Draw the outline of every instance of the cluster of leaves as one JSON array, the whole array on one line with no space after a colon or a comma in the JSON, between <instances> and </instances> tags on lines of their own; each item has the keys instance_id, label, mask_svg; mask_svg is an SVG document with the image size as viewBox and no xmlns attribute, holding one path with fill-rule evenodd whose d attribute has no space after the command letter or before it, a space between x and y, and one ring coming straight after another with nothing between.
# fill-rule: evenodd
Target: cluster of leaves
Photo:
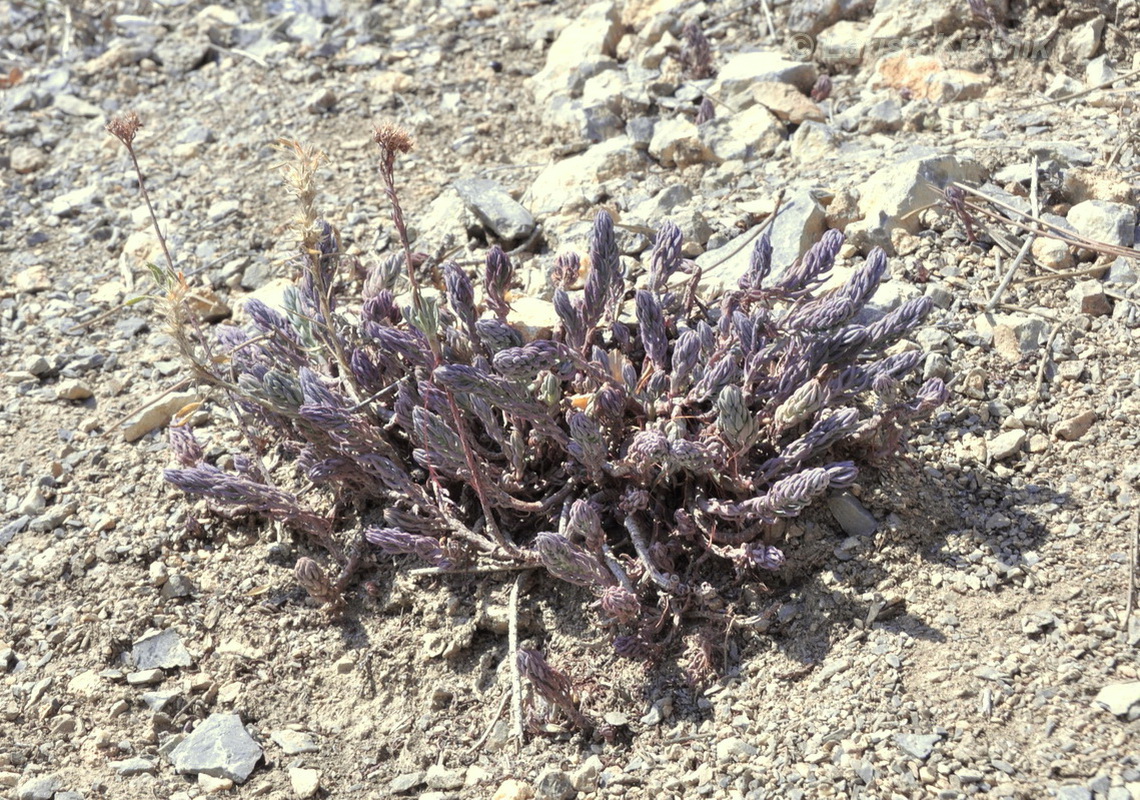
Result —
<instances>
[{"instance_id":1,"label":"cluster of leaves","mask_svg":"<svg viewBox=\"0 0 1140 800\"><path fill-rule=\"evenodd\" d=\"M277 309L255 299L246 305L250 327L222 326L208 343L202 330L180 324L181 343L199 375L228 393L250 441L270 444L308 482L338 500L329 506L377 523L353 525L279 487L254 453L227 472L210 463L187 425L173 427L170 442L180 466L165 472L171 484L215 503L260 511L312 534L341 570L334 579L311 557L297 563L296 578L314 598L335 604L366 555L415 556L441 572L489 566L531 566L594 593L596 609L622 655L645 658L658 651L687 612L717 617L732 583L758 571L777 570L785 560L773 532L827 492L852 486L860 454L895 450L905 424L945 402L946 389L937 378L917 387L906 379L924 359L920 350L889 347L919 324L931 308L928 298L913 299L869 324L858 320L888 267L884 253L874 251L843 286L821 294L843 240L830 231L798 261L773 278L771 242L761 236L739 285L710 307L699 298L700 269L683 257L680 228L663 223L640 280L624 269L610 216L596 215L586 257L560 255L551 273L558 326L550 335L530 339L510 314L515 267L501 248L491 248L476 279L454 262L438 264L439 285L426 282L424 258L410 252L393 177L394 157L411 146L397 130L377 132L385 183L404 250L369 269L360 295L347 297L343 256L333 227L316 217L306 184L314 170L297 167L301 278ZM530 651L519 661L530 678L547 667ZM297 147L299 164L313 166L313 154Z\"/></svg>"}]
</instances>

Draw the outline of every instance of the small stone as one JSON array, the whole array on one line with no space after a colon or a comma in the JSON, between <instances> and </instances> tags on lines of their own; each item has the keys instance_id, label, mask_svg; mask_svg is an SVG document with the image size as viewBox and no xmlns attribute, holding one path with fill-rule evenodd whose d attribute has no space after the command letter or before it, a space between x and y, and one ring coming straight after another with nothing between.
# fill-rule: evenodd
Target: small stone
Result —
<instances>
[{"instance_id":1,"label":"small stone","mask_svg":"<svg viewBox=\"0 0 1140 800\"><path fill-rule=\"evenodd\" d=\"M44 291L52 287L45 266L36 265L22 270L16 273L12 279L13 286L18 293L25 293L32 294Z\"/></svg>"},{"instance_id":2,"label":"small stone","mask_svg":"<svg viewBox=\"0 0 1140 800\"><path fill-rule=\"evenodd\" d=\"M987 451L990 457L997 461L1005 460L1019 453L1027 438L1027 432L1018 428L997 435L987 443Z\"/></svg>"},{"instance_id":3,"label":"small stone","mask_svg":"<svg viewBox=\"0 0 1140 800\"><path fill-rule=\"evenodd\" d=\"M161 683L164 677L164 673L161 669L155 668L133 672L126 675L126 680L129 685L140 686Z\"/></svg>"},{"instance_id":4,"label":"small stone","mask_svg":"<svg viewBox=\"0 0 1140 800\"><path fill-rule=\"evenodd\" d=\"M132 648L132 656L138 669L162 668L167 669L192 666L192 659L182 643L178 633L173 628L158 632L150 632L135 642Z\"/></svg>"},{"instance_id":5,"label":"small stone","mask_svg":"<svg viewBox=\"0 0 1140 800\"><path fill-rule=\"evenodd\" d=\"M850 242L865 253L875 246L882 246L889 254L895 252L890 233L898 228L914 235L918 231L920 220L916 211L939 202L941 196L939 192L952 182L978 183L985 177L985 168L971 159L947 154L910 159L884 167L873 174L860 188L860 209L863 219L848 226L847 232Z\"/></svg>"},{"instance_id":6,"label":"small stone","mask_svg":"<svg viewBox=\"0 0 1140 800\"><path fill-rule=\"evenodd\" d=\"M37 377L42 377L51 371L52 367L48 359L41 355L34 355L26 359L23 363L23 369L27 372Z\"/></svg>"},{"instance_id":7,"label":"small stone","mask_svg":"<svg viewBox=\"0 0 1140 800\"><path fill-rule=\"evenodd\" d=\"M126 421L123 430L124 439L128 442L133 442L150 432L168 424L178 411L199 399L197 392L189 390L184 392L166 393L157 395Z\"/></svg>"},{"instance_id":8,"label":"small stone","mask_svg":"<svg viewBox=\"0 0 1140 800\"><path fill-rule=\"evenodd\" d=\"M575 789L582 793L593 792L598 788L599 777L605 765L597 755L592 755L572 774L571 781ZM653 708L658 708L659 702Z\"/></svg>"},{"instance_id":9,"label":"small stone","mask_svg":"<svg viewBox=\"0 0 1140 800\"><path fill-rule=\"evenodd\" d=\"M1059 787L1056 791L1056 795L1057 800L1092 800L1092 794L1088 787L1072 785Z\"/></svg>"},{"instance_id":10,"label":"small stone","mask_svg":"<svg viewBox=\"0 0 1140 800\"><path fill-rule=\"evenodd\" d=\"M68 683L68 690L73 693L85 697L93 697L100 693L104 690L103 682L98 673L93 670L87 670L74 676Z\"/></svg>"},{"instance_id":11,"label":"small stone","mask_svg":"<svg viewBox=\"0 0 1140 800\"><path fill-rule=\"evenodd\" d=\"M1104 316L1112 313L1112 305L1104 290L1100 281L1095 280L1079 281L1069 293L1069 297L1082 313L1091 316Z\"/></svg>"},{"instance_id":12,"label":"small stone","mask_svg":"<svg viewBox=\"0 0 1140 800\"><path fill-rule=\"evenodd\" d=\"M756 747L737 737L729 737L718 742L715 748L717 761L721 763L729 763L743 761L751 758L756 755L758 751Z\"/></svg>"},{"instance_id":13,"label":"small stone","mask_svg":"<svg viewBox=\"0 0 1140 800\"><path fill-rule=\"evenodd\" d=\"M441 790L455 790L463 787L465 778L464 770L447 768L441 765L437 764L428 768L424 778L427 785L430 789Z\"/></svg>"},{"instance_id":14,"label":"small stone","mask_svg":"<svg viewBox=\"0 0 1140 800\"><path fill-rule=\"evenodd\" d=\"M927 78L925 96L934 103L944 103L976 99L983 96L991 84L991 79L985 75L960 69L949 69L933 74Z\"/></svg>"},{"instance_id":15,"label":"small stone","mask_svg":"<svg viewBox=\"0 0 1140 800\"><path fill-rule=\"evenodd\" d=\"M138 757L123 760L109 762L108 766L117 773L123 776L129 776L141 774L153 774L157 766L154 762L144 758Z\"/></svg>"},{"instance_id":16,"label":"small stone","mask_svg":"<svg viewBox=\"0 0 1140 800\"><path fill-rule=\"evenodd\" d=\"M240 211L240 204L237 200L227 199L214 201L207 210L206 214L209 221L215 223L219 222L229 216L238 214Z\"/></svg>"},{"instance_id":17,"label":"small stone","mask_svg":"<svg viewBox=\"0 0 1140 800\"><path fill-rule=\"evenodd\" d=\"M55 216L64 217L74 216L83 211L90 209L101 202L100 184L94 183L87 186L57 196L49 203L49 212Z\"/></svg>"},{"instance_id":18,"label":"small stone","mask_svg":"<svg viewBox=\"0 0 1140 800\"><path fill-rule=\"evenodd\" d=\"M915 759L924 760L929 757L942 737L936 734L923 735L917 734L896 734L895 741L902 751Z\"/></svg>"},{"instance_id":19,"label":"small stone","mask_svg":"<svg viewBox=\"0 0 1140 800\"><path fill-rule=\"evenodd\" d=\"M787 137L784 125L769 109L762 105L755 105L735 113L718 117L700 126L700 136L716 159L723 161L735 160L748 161L771 155ZM651 142L649 154L653 155L653 143ZM706 155L701 157L705 160L709 160ZM662 129L662 125L658 125L657 130Z\"/></svg>"},{"instance_id":20,"label":"small stone","mask_svg":"<svg viewBox=\"0 0 1140 800\"><path fill-rule=\"evenodd\" d=\"M539 776L535 786L535 800L572 800L578 793L568 776L563 771L556 769L545 769Z\"/></svg>"},{"instance_id":21,"label":"small stone","mask_svg":"<svg viewBox=\"0 0 1140 800\"><path fill-rule=\"evenodd\" d=\"M66 115L93 118L97 118L105 116L103 109L96 105L69 94L64 93L55 96L53 103L55 107Z\"/></svg>"},{"instance_id":22,"label":"small stone","mask_svg":"<svg viewBox=\"0 0 1140 800\"><path fill-rule=\"evenodd\" d=\"M712 96L724 98L744 92L759 83L772 82L792 85L805 95L810 91L818 75L814 63L787 60L779 51L754 51L736 54L718 69L716 80L709 92Z\"/></svg>"},{"instance_id":23,"label":"small stone","mask_svg":"<svg viewBox=\"0 0 1140 800\"><path fill-rule=\"evenodd\" d=\"M51 774L30 779L18 785L16 789L16 797L20 800L52 800L53 796L63 787L63 780L59 775Z\"/></svg>"},{"instance_id":24,"label":"small stone","mask_svg":"<svg viewBox=\"0 0 1140 800\"><path fill-rule=\"evenodd\" d=\"M288 755L292 756L319 752L319 748L310 734L284 729L272 733L270 738Z\"/></svg>"},{"instance_id":25,"label":"small stone","mask_svg":"<svg viewBox=\"0 0 1140 800\"><path fill-rule=\"evenodd\" d=\"M305 106L307 111L312 114L322 114L328 112L336 104L337 98L336 93L330 88L326 88L315 90L305 101Z\"/></svg>"},{"instance_id":26,"label":"small stone","mask_svg":"<svg viewBox=\"0 0 1140 800\"><path fill-rule=\"evenodd\" d=\"M246 780L262 756L262 748L250 737L237 714L214 713L203 722L170 753L170 759L176 771L229 779L240 783Z\"/></svg>"},{"instance_id":27,"label":"small stone","mask_svg":"<svg viewBox=\"0 0 1140 800\"><path fill-rule=\"evenodd\" d=\"M1100 46L1105 23L1104 17L1098 15L1072 30L1067 41L1067 51L1077 62L1086 62L1093 58Z\"/></svg>"},{"instance_id":28,"label":"small stone","mask_svg":"<svg viewBox=\"0 0 1140 800\"><path fill-rule=\"evenodd\" d=\"M1072 268L1074 261L1072 253L1068 245L1056 239L1043 237L1035 239L1031 247L1033 258L1044 266L1060 271L1068 270Z\"/></svg>"},{"instance_id":29,"label":"small stone","mask_svg":"<svg viewBox=\"0 0 1140 800\"><path fill-rule=\"evenodd\" d=\"M534 792L530 785L522 781L515 779L508 779L499 786L492 797L492 800L531 800L534 796Z\"/></svg>"},{"instance_id":30,"label":"small stone","mask_svg":"<svg viewBox=\"0 0 1140 800\"><path fill-rule=\"evenodd\" d=\"M179 573L173 573L168 578L165 584L162 586L161 593L164 598L173 599L193 596L195 589L192 580L186 575Z\"/></svg>"},{"instance_id":31,"label":"small stone","mask_svg":"<svg viewBox=\"0 0 1140 800\"><path fill-rule=\"evenodd\" d=\"M599 184L644 168L647 164L645 155L637 150L628 136L618 136L595 145L580 154L548 166L538 175L524 196L523 203L534 215L543 216L556 213L569 207L587 207L602 196L599 192Z\"/></svg>"},{"instance_id":32,"label":"small stone","mask_svg":"<svg viewBox=\"0 0 1140 800\"><path fill-rule=\"evenodd\" d=\"M80 401L85 400L93 396L92 390L84 383L77 379L67 379L59 383L56 390L56 396L60 399L75 401Z\"/></svg>"},{"instance_id":33,"label":"small stone","mask_svg":"<svg viewBox=\"0 0 1140 800\"><path fill-rule=\"evenodd\" d=\"M27 174L38 171L47 165L47 155L38 148L26 145L20 145L13 148L10 157L10 165L13 171L19 174Z\"/></svg>"},{"instance_id":34,"label":"small stone","mask_svg":"<svg viewBox=\"0 0 1140 800\"><path fill-rule=\"evenodd\" d=\"M232 789L234 785L233 779L225 778L218 778L201 772L198 776L198 785L202 792L209 794L214 794L223 792Z\"/></svg>"},{"instance_id":35,"label":"small stone","mask_svg":"<svg viewBox=\"0 0 1140 800\"><path fill-rule=\"evenodd\" d=\"M1089 200L1071 207L1066 220L1083 236L1094 241L1124 247L1130 247L1134 244L1136 223L1136 210L1132 205L1098 200Z\"/></svg>"},{"instance_id":36,"label":"small stone","mask_svg":"<svg viewBox=\"0 0 1140 800\"><path fill-rule=\"evenodd\" d=\"M384 93L398 93L408 91L414 84L412 77L401 72L388 70L377 73L369 79L369 87L374 91Z\"/></svg>"},{"instance_id":37,"label":"small stone","mask_svg":"<svg viewBox=\"0 0 1140 800\"><path fill-rule=\"evenodd\" d=\"M1062 421L1055 426L1052 432L1055 437L1067 441L1076 441L1087 433L1098 417L1093 410L1086 410L1080 414Z\"/></svg>"},{"instance_id":38,"label":"small stone","mask_svg":"<svg viewBox=\"0 0 1140 800\"><path fill-rule=\"evenodd\" d=\"M296 795L303 800L315 796L320 788L320 770L293 767L288 770L291 787Z\"/></svg>"},{"instance_id":39,"label":"small stone","mask_svg":"<svg viewBox=\"0 0 1140 800\"><path fill-rule=\"evenodd\" d=\"M141 698L146 706L153 712L160 713L166 713L168 709L172 709L177 705L181 705L175 702L182 698L183 694L182 689L169 689L171 690L149 692L143 693Z\"/></svg>"},{"instance_id":40,"label":"small stone","mask_svg":"<svg viewBox=\"0 0 1140 800\"><path fill-rule=\"evenodd\" d=\"M718 160L711 148L703 141L701 133L695 124L684 118L675 118L661 121L655 126L653 138L650 142L648 150L650 156L656 159L664 166L673 166L682 167Z\"/></svg>"},{"instance_id":41,"label":"small stone","mask_svg":"<svg viewBox=\"0 0 1140 800\"><path fill-rule=\"evenodd\" d=\"M389 791L393 794L404 794L424 784L425 773L421 771L417 772L405 773L397 776L390 781L389 786Z\"/></svg>"},{"instance_id":42,"label":"small stone","mask_svg":"<svg viewBox=\"0 0 1140 800\"><path fill-rule=\"evenodd\" d=\"M876 531L878 527L878 522L872 514L866 509L856 497L849 492L844 491L834 494L828 498L828 507L843 531L850 536L858 537L863 536L868 536Z\"/></svg>"},{"instance_id":43,"label":"small stone","mask_svg":"<svg viewBox=\"0 0 1140 800\"><path fill-rule=\"evenodd\" d=\"M493 180L471 179L454 181L453 186L468 208L499 238L508 241L517 241L530 236L536 225L534 217L499 184Z\"/></svg>"},{"instance_id":44,"label":"small stone","mask_svg":"<svg viewBox=\"0 0 1140 800\"><path fill-rule=\"evenodd\" d=\"M752 85L749 89L733 98L733 105L740 109L754 103L763 106L779 120L799 125L807 121L824 122L825 116L818 106L794 87L786 83L770 82L761 82Z\"/></svg>"}]
</instances>

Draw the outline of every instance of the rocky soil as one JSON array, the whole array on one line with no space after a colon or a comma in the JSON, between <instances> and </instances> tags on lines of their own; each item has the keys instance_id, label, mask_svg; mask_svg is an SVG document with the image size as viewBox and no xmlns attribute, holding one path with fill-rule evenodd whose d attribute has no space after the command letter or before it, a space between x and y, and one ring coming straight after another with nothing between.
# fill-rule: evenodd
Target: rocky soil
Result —
<instances>
[{"instance_id":1,"label":"rocky soil","mask_svg":"<svg viewBox=\"0 0 1140 800\"><path fill-rule=\"evenodd\" d=\"M1140 6L1135 2L849 0L564 3L421 0L371 7L345 0L213 5L173 2L0 4L0 250L0 794L21 800L202 797L635 798L1140 798L1140 616L1135 606L1140 468L1140 324L1136 203L1140 181ZM876 244L892 252L892 276L874 299L879 312L926 292L939 308L912 343L929 351L923 370L950 382L953 400L913 435L907 459L864 474L856 501L837 500L788 526L786 570L744 596L714 681L689 683L682 661L645 666L617 658L579 594L543 581L522 583L522 641L573 676L585 710L617 728L612 744L561 733L515 741L508 722L507 600L510 578L415 576L402 564L380 563L337 618L313 606L291 575L306 543L257 520L219 520L163 484L166 422L198 397L153 304L147 263L161 256L127 156L102 125L129 108L146 123L137 146L167 238L211 325L224 324L250 295L272 296L288 278L290 202L275 171L278 137L314 142L329 154L318 205L366 263L394 245L369 133L374 122L397 120L419 140L399 170L418 248L476 263L488 243L500 243L527 266L525 314L549 320L544 281L555 251L583 245L594 209L608 208L621 224L623 253L638 257L654 224L669 217L683 227L710 296L737 277L759 225L771 224L778 263L788 263L826 227L845 229L844 275ZM222 461L241 446L222 402L204 396L198 430ZM712 56L705 65L682 46L687 21L699 20Z\"/></svg>"}]
</instances>

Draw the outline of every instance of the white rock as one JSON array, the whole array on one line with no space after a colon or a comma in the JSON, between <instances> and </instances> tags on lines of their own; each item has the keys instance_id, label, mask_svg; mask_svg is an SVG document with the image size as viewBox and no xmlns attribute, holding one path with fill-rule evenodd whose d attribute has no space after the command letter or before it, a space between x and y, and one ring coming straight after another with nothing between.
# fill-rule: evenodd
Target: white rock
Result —
<instances>
[{"instance_id":1,"label":"white rock","mask_svg":"<svg viewBox=\"0 0 1140 800\"><path fill-rule=\"evenodd\" d=\"M56 216L65 217L72 216L101 202L101 193L98 184L93 183L87 186L62 194L53 199L49 206L50 213Z\"/></svg>"},{"instance_id":2,"label":"white rock","mask_svg":"<svg viewBox=\"0 0 1140 800\"><path fill-rule=\"evenodd\" d=\"M1126 204L1099 200L1088 200L1072 207L1066 217L1082 236L1096 241L1118 246L1131 247L1135 240L1136 212L1134 207Z\"/></svg>"},{"instance_id":3,"label":"white rock","mask_svg":"<svg viewBox=\"0 0 1140 800\"><path fill-rule=\"evenodd\" d=\"M607 180L641 169L646 164L645 155L636 151L628 137L619 136L597 144L580 154L548 166L537 177L523 198L522 204L538 217L557 213L565 208L576 204L589 205L601 196L602 188L600 184Z\"/></svg>"},{"instance_id":4,"label":"white rock","mask_svg":"<svg viewBox=\"0 0 1140 800\"><path fill-rule=\"evenodd\" d=\"M612 56L623 33L620 16L616 4L612 2L599 2L589 6L576 16L574 20L564 27L548 51L545 67L529 81L537 102L544 102L557 92L564 91L567 77L572 73L579 70L584 62L595 56Z\"/></svg>"},{"instance_id":5,"label":"white rock","mask_svg":"<svg viewBox=\"0 0 1140 800\"><path fill-rule=\"evenodd\" d=\"M650 156L658 160L662 165L683 167L717 160L715 154L702 139L701 133L695 124L684 118L674 118L660 121L656 126L648 149Z\"/></svg>"},{"instance_id":6,"label":"white rock","mask_svg":"<svg viewBox=\"0 0 1140 800\"><path fill-rule=\"evenodd\" d=\"M155 429L165 426L180 409L198 400L198 395L194 390L156 395L126 421L123 428L124 439L128 442L133 442Z\"/></svg>"},{"instance_id":7,"label":"white rock","mask_svg":"<svg viewBox=\"0 0 1140 800\"><path fill-rule=\"evenodd\" d=\"M884 167L872 175L860 189L860 210L863 214L863 219L848 226L847 232L853 243L865 251L876 245L883 247L889 253L893 253L890 235L893 230L902 229L909 233L917 233L920 225L919 215L910 213L941 200L940 190L953 182L979 183L985 176L985 169L972 159L950 155L937 155L910 159Z\"/></svg>"},{"instance_id":8,"label":"white rock","mask_svg":"<svg viewBox=\"0 0 1140 800\"><path fill-rule=\"evenodd\" d=\"M1019 429L1007 431L996 436L987 443L987 453L995 460L1000 461L1011 457L1019 453L1027 438L1026 431Z\"/></svg>"},{"instance_id":9,"label":"white rock","mask_svg":"<svg viewBox=\"0 0 1140 800\"><path fill-rule=\"evenodd\" d=\"M808 121L799 126L790 139L791 154L794 161L800 164L818 164L839 150L839 136L832 127L823 123Z\"/></svg>"},{"instance_id":10,"label":"white rock","mask_svg":"<svg viewBox=\"0 0 1140 800\"><path fill-rule=\"evenodd\" d=\"M1113 714L1119 716L1128 715L1131 709L1140 702L1140 681L1134 681L1105 686L1096 694L1095 702Z\"/></svg>"},{"instance_id":11,"label":"white rock","mask_svg":"<svg viewBox=\"0 0 1140 800\"><path fill-rule=\"evenodd\" d=\"M758 751L756 747L737 737L730 737L717 742L715 749L718 763L735 762L748 759L756 755Z\"/></svg>"},{"instance_id":12,"label":"white rock","mask_svg":"<svg viewBox=\"0 0 1140 800\"><path fill-rule=\"evenodd\" d=\"M320 770L291 767L288 771L291 786L297 797L304 799L310 798L316 795L320 787Z\"/></svg>"},{"instance_id":13,"label":"white rock","mask_svg":"<svg viewBox=\"0 0 1140 800\"><path fill-rule=\"evenodd\" d=\"M716 80L709 91L714 97L727 97L747 89L757 82L776 82L792 84L805 94L811 91L818 74L814 64L787 60L780 51L753 51L737 54L730 59L719 69Z\"/></svg>"},{"instance_id":14,"label":"white rock","mask_svg":"<svg viewBox=\"0 0 1140 800\"><path fill-rule=\"evenodd\" d=\"M75 401L89 399L93 394L92 390L83 382L77 379L67 379L59 383L56 390L56 394L59 399L71 400Z\"/></svg>"},{"instance_id":15,"label":"white rock","mask_svg":"<svg viewBox=\"0 0 1140 800\"><path fill-rule=\"evenodd\" d=\"M755 105L735 114L716 118L701 126L699 134L717 159L724 161L737 159L747 161L771 155L786 137L785 127L775 115L762 105Z\"/></svg>"}]
</instances>

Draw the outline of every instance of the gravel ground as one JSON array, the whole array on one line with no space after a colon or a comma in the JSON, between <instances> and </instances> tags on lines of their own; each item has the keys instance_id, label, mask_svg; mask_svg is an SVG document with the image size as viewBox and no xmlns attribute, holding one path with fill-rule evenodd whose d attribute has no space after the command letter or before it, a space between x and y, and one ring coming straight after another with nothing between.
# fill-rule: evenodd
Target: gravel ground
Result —
<instances>
[{"instance_id":1,"label":"gravel ground","mask_svg":"<svg viewBox=\"0 0 1140 800\"><path fill-rule=\"evenodd\" d=\"M179 800L217 792L240 797L599 798L1140 798L1140 614L1133 613L1140 472L1140 318L1136 240L1140 11L1135 1L1064 6L1015 0L972 16L966 3L802 2L763 4L413 2L375 7L332 1L267 5L0 3L0 186L0 507L0 792L21 800L158 797ZM875 299L881 310L924 292L939 306L913 343L930 351L923 369L950 382L953 399L912 437L906 459L864 473L856 500L819 508L786 527L786 569L744 595L715 680L691 685L680 662L644 666L617 658L572 588L524 581L521 634L574 678L585 709L617 727L612 744L559 734L514 742L504 709L509 687L506 584L494 577L422 578L382 563L338 618L312 606L291 576L305 543L254 519L218 520L162 483L169 415L197 397L152 300L147 262L160 256L127 156L102 125L129 108L145 121L137 149L169 243L215 325L288 279L290 201L274 168L279 136L315 143L328 153L318 206L340 226L347 248L370 261L394 244L369 133L378 120L398 120L419 142L399 168L406 208L421 248L453 247L472 264L490 242L516 249L536 297L556 250L583 243L593 209L607 207L623 224L622 252L635 257L649 244L639 226L670 217L683 227L712 290L731 275L733 242L782 205L773 240L791 254L825 226L847 229L846 267L877 243L892 249L892 276ZM1015 226L971 211L969 229L936 190L954 180L1088 239L1086 248L1040 236L998 292L1024 240ZM694 79L679 59L683 22L701 18L718 76ZM240 448L223 406L207 397L196 421L217 456ZM533 214L537 235L500 194L465 179L491 180ZM809 95L821 72L831 75L830 96L813 103ZM713 122L694 123L703 96L715 97ZM522 226L507 230L493 198Z\"/></svg>"}]
</instances>

